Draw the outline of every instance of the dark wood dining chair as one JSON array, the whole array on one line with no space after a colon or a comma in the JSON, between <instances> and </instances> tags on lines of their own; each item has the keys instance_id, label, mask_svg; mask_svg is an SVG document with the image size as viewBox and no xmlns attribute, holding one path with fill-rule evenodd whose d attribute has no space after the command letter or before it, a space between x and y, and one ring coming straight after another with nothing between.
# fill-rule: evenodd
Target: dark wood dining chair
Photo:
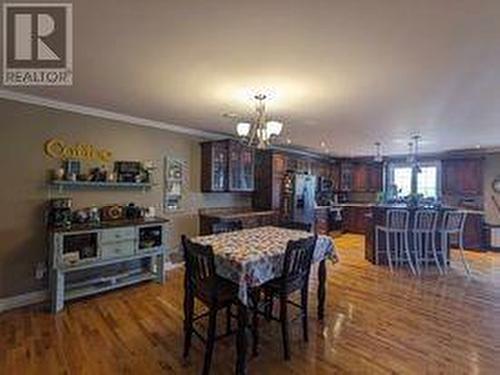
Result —
<instances>
[{"instance_id":1,"label":"dark wood dining chair","mask_svg":"<svg viewBox=\"0 0 500 375\"><path fill-rule=\"evenodd\" d=\"M285 253L283 269L281 276L266 283L262 287L265 297L264 310L264 314L268 320L273 320L281 322L284 356L285 360L289 360L290 356L288 322L288 304L300 309L300 316L302 320L303 337L304 341L308 342L308 295L309 277L317 236L311 236L311 237L294 241L289 241ZM278 298L280 302L280 311L278 319L272 316L272 307L274 298ZM301 302L298 304L288 299L289 295L300 290L301 298ZM257 327L257 314L262 313L254 309L253 325Z\"/></svg>"},{"instance_id":2,"label":"dark wood dining chair","mask_svg":"<svg viewBox=\"0 0 500 375\"><path fill-rule=\"evenodd\" d=\"M231 232L244 229L241 220L232 220L228 221L224 220L226 221L215 222L217 223L212 224L212 234L215 234Z\"/></svg>"},{"instance_id":3,"label":"dark wood dining chair","mask_svg":"<svg viewBox=\"0 0 500 375\"><path fill-rule=\"evenodd\" d=\"M283 221L285 222L281 222L278 226L283 228L290 229L299 230L309 232L311 232L312 226L311 224L299 222L291 221Z\"/></svg>"},{"instance_id":4,"label":"dark wood dining chair","mask_svg":"<svg viewBox=\"0 0 500 375\"><path fill-rule=\"evenodd\" d=\"M193 333L206 344L203 372L204 375L209 374L214 345L215 341L234 333L231 329L231 306L237 303L238 293L238 285L216 275L213 251L212 246L205 246L192 242L183 235L182 238L182 244L184 252L185 266L185 287L184 310L185 317L184 322L184 330L185 336L183 357L187 358L189 354ZM226 309L226 331L224 335L216 336L216 325L217 313L222 309ZM206 337L197 331L193 324L195 321L208 316L208 329ZM208 308L208 312L203 313L194 317L194 307L195 299L199 300Z\"/></svg>"}]
</instances>

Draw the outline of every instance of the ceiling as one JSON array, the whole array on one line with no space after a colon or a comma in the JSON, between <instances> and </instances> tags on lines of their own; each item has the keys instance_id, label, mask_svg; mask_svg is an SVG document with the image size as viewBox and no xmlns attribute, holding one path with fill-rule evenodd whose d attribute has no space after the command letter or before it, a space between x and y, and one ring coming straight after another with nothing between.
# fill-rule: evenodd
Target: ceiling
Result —
<instances>
[{"instance_id":1,"label":"ceiling","mask_svg":"<svg viewBox=\"0 0 500 375\"><path fill-rule=\"evenodd\" d=\"M270 1L258 0L243 2L231 0L170 1L160 0L74 0L74 83L72 87L25 88L18 91L72 103L90 106L148 119L205 130L234 134L234 120L222 117L224 113L252 113L251 95L257 91L270 93L269 113L285 122L286 136L296 145L313 150L346 156L365 155L374 153L374 142L381 141L384 154L406 153L410 136L415 133L423 135L422 152L430 152L466 148L500 146L500 2L496 0L418 0Z\"/></svg>"}]
</instances>

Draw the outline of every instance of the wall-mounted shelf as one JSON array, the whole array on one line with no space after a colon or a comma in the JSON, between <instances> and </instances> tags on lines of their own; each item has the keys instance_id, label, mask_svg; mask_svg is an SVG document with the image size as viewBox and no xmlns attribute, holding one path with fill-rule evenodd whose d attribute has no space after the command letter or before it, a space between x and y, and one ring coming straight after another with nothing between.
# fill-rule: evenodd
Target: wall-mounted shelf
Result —
<instances>
[{"instance_id":1,"label":"wall-mounted shelf","mask_svg":"<svg viewBox=\"0 0 500 375\"><path fill-rule=\"evenodd\" d=\"M54 181L50 181L50 185L59 189L59 190L68 189L95 188L102 189L100 188L117 189L149 189L153 187L153 183L144 183L122 182L106 182L84 181L73 181L58 180Z\"/></svg>"}]
</instances>

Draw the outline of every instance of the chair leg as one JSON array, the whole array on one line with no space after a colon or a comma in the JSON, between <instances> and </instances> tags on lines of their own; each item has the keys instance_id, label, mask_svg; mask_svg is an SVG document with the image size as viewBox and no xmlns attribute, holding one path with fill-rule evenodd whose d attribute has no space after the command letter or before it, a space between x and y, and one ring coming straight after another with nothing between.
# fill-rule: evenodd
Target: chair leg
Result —
<instances>
[{"instance_id":1,"label":"chair leg","mask_svg":"<svg viewBox=\"0 0 500 375\"><path fill-rule=\"evenodd\" d=\"M266 320L269 321L271 320L273 308L273 297L271 292L267 291L265 293L265 312L264 310Z\"/></svg>"},{"instance_id":2,"label":"chair leg","mask_svg":"<svg viewBox=\"0 0 500 375\"><path fill-rule=\"evenodd\" d=\"M436 234L433 234L431 238L431 244L434 260L438 269L438 270L441 275L443 274L443 270L441 266L441 264L438 257L437 250L436 238Z\"/></svg>"},{"instance_id":3,"label":"chair leg","mask_svg":"<svg viewBox=\"0 0 500 375\"><path fill-rule=\"evenodd\" d=\"M215 341L216 323L217 311L214 307L210 310L209 317L207 339L205 353L204 365L203 370L203 375L209 375L214 345Z\"/></svg>"},{"instance_id":4,"label":"chair leg","mask_svg":"<svg viewBox=\"0 0 500 375\"><path fill-rule=\"evenodd\" d=\"M184 323L184 334L185 332L183 357L186 358L188 357L191 345L193 332L193 325L194 303L194 298L191 292L187 288L185 292L184 305L184 316L185 314Z\"/></svg>"},{"instance_id":5,"label":"chair leg","mask_svg":"<svg viewBox=\"0 0 500 375\"><path fill-rule=\"evenodd\" d=\"M254 306L253 305L252 328L252 336L253 338L252 353L255 356L259 355L258 354L259 335L258 326L258 307L260 299L260 291L256 291L258 292L255 292L252 298Z\"/></svg>"},{"instance_id":6,"label":"chair leg","mask_svg":"<svg viewBox=\"0 0 500 375\"><path fill-rule=\"evenodd\" d=\"M417 271L414 265L413 266L413 261L411 255L409 246L409 242L408 233L404 233L403 236L403 245L406 256L411 270L414 275L417 275Z\"/></svg>"},{"instance_id":7,"label":"chair leg","mask_svg":"<svg viewBox=\"0 0 500 375\"><path fill-rule=\"evenodd\" d=\"M387 259L389 265L390 271L392 274L393 272L393 268L391 252L391 248L390 235L388 231L385 232L386 242L386 246L385 244Z\"/></svg>"},{"instance_id":8,"label":"chair leg","mask_svg":"<svg viewBox=\"0 0 500 375\"><path fill-rule=\"evenodd\" d=\"M448 257L447 255L449 250L450 250L448 246L449 241L448 240L448 234L444 233L443 235L442 233L441 244L441 256L443 264L443 273L446 274L449 266L448 263Z\"/></svg>"},{"instance_id":9,"label":"chair leg","mask_svg":"<svg viewBox=\"0 0 500 375\"><path fill-rule=\"evenodd\" d=\"M463 240L463 236L461 235L460 234L459 245L460 254L463 265L468 277L470 277L471 273L471 271L468 263L465 257L464 251Z\"/></svg>"},{"instance_id":10,"label":"chair leg","mask_svg":"<svg viewBox=\"0 0 500 375\"><path fill-rule=\"evenodd\" d=\"M230 305L226 307L226 334L230 334L231 330L231 305Z\"/></svg>"},{"instance_id":11,"label":"chair leg","mask_svg":"<svg viewBox=\"0 0 500 375\"><path fill-rule=\"evenodd\" d=\"M290 360L289 337L288 327L287 310L287 296L283 294L280 298L280 319L281 323L283 344L284 356L285 360Z\"/></svg>"},{"instance_id":12,"label":"chair leg","mask_svg":"<svg viewBox=\"0 0 500 375\"><path fill-rule=\"evenodd\" d=\"M301 300L302 316L302 320L303 338L305 342L308 342L308 285L306 285L302 288L301 293Z\"/></svg>"}]
</instances>

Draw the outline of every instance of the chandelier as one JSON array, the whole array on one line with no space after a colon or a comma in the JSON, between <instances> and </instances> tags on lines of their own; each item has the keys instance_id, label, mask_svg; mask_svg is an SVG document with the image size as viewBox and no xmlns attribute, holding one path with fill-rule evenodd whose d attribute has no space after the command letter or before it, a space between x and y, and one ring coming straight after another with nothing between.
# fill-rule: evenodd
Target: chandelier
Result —
<instances>
[{"instance_id":1,"label":"chandelier","mask_svg":"<svg viewBox=\"0 0 500 375\"><path fill-rule=\"evenodd\" d=\"M242 142L249 146L258 148L259 149L266 149L281 133L283 126L281 122L267 119L265 103L267 96L263 94L258 94L254 96L256 103L255 112L256 112L252 122L239 122L236 127L236 131Z\"/></svg>"}]
</instances>

